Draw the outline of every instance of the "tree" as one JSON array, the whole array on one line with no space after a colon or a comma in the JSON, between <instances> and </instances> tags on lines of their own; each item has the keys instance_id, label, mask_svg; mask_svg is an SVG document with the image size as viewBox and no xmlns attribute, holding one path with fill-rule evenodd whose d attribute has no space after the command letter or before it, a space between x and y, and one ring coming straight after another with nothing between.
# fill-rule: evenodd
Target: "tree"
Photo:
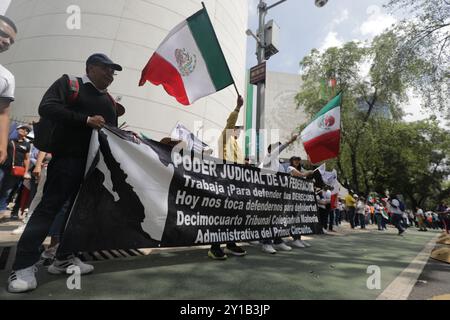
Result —
<instances>
[{"instance_id":1,"label":"tree","mask_svg":"<svg viewBox=\"0 0 450 320\"><path fill-rule=\"evenodd\" d=\"M450 196L450 188L445 188L445 180L450 174L450 139L449 132L441 128L435 120L428 120L410 123L380 119L374 119L371 124L371 136L375 137L372 145L368 147L373 149L372 153L364 153L369 169L378 172L372 178L372 189L380 193L388 189L394 194L402 194L407 198L412 207L424 207L427 203L432 209L440 201Z\"/></svg>"},{"instance_id":2,"label":"tree","mask_svg":"<svg viewBox=\"0 0 450 320\"><path fill-rule=\"evenodd\" d=\"M439 111L450 120L450 111L448 107L450 100L449 89L450 71L450 1L446 0L389 0L385 6L393 11L401 11L406 13L407 17L398 24L395 29L396 34L400 35L396 55L397 63L402 67L417 72L410 72L411 80L416 90L421 93L425 108ZM417 65L409 61L415 60Z\"/></svg>"}]
</instances>

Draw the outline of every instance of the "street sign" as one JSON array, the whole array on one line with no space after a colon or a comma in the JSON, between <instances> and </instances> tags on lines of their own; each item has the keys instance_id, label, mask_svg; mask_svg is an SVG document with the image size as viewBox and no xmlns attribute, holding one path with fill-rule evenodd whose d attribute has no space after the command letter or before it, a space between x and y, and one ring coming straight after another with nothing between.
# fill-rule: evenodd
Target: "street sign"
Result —
<instances>
[{"instance_id":1,"label":"street sign","mask_svg":"<svg viewBox=\"0 0 450 320\"><path fill-rule=\"evenodd\" d=\"M250 83L255 85L262 82L265 82L266 78L266 62L264 62L250 69Z\"/></svg>"}]
</instances>

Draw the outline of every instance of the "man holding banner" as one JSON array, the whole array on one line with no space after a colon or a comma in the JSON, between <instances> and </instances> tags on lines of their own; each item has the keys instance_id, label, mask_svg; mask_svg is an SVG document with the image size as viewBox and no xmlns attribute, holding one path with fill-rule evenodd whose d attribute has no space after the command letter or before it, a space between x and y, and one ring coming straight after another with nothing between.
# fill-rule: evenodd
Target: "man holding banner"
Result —
<instances>
[{"instance_id":1,"label":"man holding banner","mask_svg":"<svg viewBox=\"0 0 450 320\"><path fill-rule=\"evenodd\" d=\"M39 106L39 114L55 122L55 129L52 136L51 149L53 156L48 168L47 178L42 199L30 219L18 243L16 258L13 266L13 270L8 280L8 292L19 293L35 289L38 285L34 274L37 270L35 265L40 257L39 247L45 239L56 215L67 201L73 201L84 179L87 158L92 131L103 128L105 124L117 127L118 116L115 105L106 90L114 80L115 71L122 71L122 67L114 63L105 54L93 54L86 61L86 75L76 79L79 89L76 100L70 104L70 99L72 94L70 78L66 75L55 81L45 94ZM64 274L69 267L74 266L78 267L82 275L92 272L95 267L84 263L78 258L73 255L65 255L57 254L56 260L48 269L49 273L56 274Z\"/></svg>"}]
</instances>

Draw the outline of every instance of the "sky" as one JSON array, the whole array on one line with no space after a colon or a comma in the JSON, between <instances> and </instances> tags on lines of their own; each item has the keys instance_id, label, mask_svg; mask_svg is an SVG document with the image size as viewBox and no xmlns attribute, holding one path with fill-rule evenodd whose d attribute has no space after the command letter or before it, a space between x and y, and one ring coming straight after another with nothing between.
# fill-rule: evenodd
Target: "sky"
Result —
<instances>
[{"instance_id":1,"label":"sky","mask_svg":"<svg viewBox=\"0 0 450 320\"><path fill-rule=\"evenodd\" d=\"M330 47L337 46L352 40L369 41L403 18L399 14L391 15L383 6L388 0L329 0L327 4L321 8L316 7L313 0L289 0L271 9L266 18L266 22L273 19L280 28L280 34L279 53L269 59L268 64L268 71L299 73L299 63L304 56L308 55L313 48L324 50ZM428 118L430 113L422 111L420 107L421 100L411 93L409 105L405 107L405 113L410 114L405 117L405 121L414 121ZM258 22L257 6L260 0L249 0L249 28L256 33ZM256 41L249 36L247 50L247 67L249 68L257 64L256 55ZM278 0L265 0L269 5L274 4Z\"/></svg>"}]
</instances>

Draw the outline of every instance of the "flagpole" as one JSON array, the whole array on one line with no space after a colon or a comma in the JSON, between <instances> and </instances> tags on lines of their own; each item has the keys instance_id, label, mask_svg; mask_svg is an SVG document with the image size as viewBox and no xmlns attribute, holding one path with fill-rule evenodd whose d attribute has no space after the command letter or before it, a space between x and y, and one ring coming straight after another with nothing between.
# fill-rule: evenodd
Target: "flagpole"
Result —
<instances>
[{"instance_id":1,"label":"flagpole","mask_svg":"<svg viewBox=\"0 0 450 320\"><path fill-rule=\"evenodd\" d=\"M238 96L240 96L240 94L236 85L234 81L234 78L233 80L233 84Z\"/></svg>"}]
</instances>

